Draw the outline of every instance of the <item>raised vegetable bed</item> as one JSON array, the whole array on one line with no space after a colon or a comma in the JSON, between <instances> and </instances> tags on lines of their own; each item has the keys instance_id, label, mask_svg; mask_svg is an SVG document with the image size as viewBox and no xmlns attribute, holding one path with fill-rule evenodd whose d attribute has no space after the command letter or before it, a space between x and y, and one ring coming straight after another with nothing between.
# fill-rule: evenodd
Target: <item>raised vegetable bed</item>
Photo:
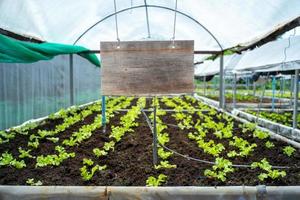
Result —
<instances>
[{"instance_id":1,"label":"raised vegetable bed","mask_svg":"<svg viewBox=\"0 0 300 200\"><path fill-rule=\"evenodd\" d=\"M190 97L163 98L156 102L142 98L137 99L121 97L119 98L110 98L107 103L107 111L108 123L104 134L102 130L101 121L100 103L96 103L83 108L74 108L68 111L63 110L38 124L32 124L7 132L1 132L0 156L0 185L62 185L149 186L188 186L245 185L300 185L300 151L283 142L271 139L268 133L258 130L252 125L245 125L222 113ZM158 127L159 155L160 163L154 167L152 163L152 134L146 119L153 120L152 106L155 102L160 107L157 116ZM140 110L145 109L146 118Z\"/></svg>"}]
</instances>

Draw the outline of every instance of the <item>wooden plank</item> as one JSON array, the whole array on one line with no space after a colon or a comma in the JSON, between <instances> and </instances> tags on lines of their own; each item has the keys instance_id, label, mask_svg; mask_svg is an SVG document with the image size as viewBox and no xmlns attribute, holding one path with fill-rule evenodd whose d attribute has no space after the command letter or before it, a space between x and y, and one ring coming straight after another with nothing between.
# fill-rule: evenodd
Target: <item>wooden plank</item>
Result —
<instances>
[{"instance_id":1,"label":"wooden plank","mask_svg":"<svg viewBox=\"0 0 300 200\"><path fill-rule=\"evenodd\" d=\"M193 79L194 73L194 68L193 64L194 56L194 41L174 41L174 49L172 41L131 41L129 42L101 42L100 46L101 48L102 69L101 80L101 89L103 95L151 96L158 95L192 93L194 89Z\"/></svg>"}]
</instances>

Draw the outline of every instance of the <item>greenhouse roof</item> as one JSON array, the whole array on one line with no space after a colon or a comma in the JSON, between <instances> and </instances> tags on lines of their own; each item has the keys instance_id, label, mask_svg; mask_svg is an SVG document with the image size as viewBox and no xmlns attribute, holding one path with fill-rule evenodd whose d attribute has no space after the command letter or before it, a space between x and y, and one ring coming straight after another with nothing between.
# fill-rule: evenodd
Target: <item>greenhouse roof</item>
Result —
<instances>
[{"instance_id":1,"label":"greenhouse roof","mask_svg":"<svg viewBox=\"0 0 300 200\"><path fill-rule=\"evenodd\" d=\"M225 72L230 72L253 71L261 72L270 71L285 71L299 69L300 67L300 56L299 52L300 46L300 35L298 36L292 36L288 38L280 39L266 44L262 46L251 51L247 51L240 55L238 54L233 55L224 57L224 68ZM195 76L208 76L218 74L220 71L220 63L219 59L212 61L206 61L202 64L196 65Z\"/></svg>"},{"instance_id":2,"label":"greenhouse roof","mask_svg":"<svg viewBox=\"0 0 300 200\"><path fill-rule=\"evenodd\" d=\"M248 42L249 41L264 35L278 25L295 18L300 14L300 2L297 0L267 0L263 1L257 0L247 1L231 0L214 0L210 1L202 0L198 1L192 0L186 0L182 1L178 1L177 9L180 13L177 14L176 26L176 39L191 39L195 40L195 50L221 50L216 42L196 21L208 29L217 39L224 49ZM101 22L79 39L76 44L91 49L99 49L99 41L117 40L114 12L114 2L101 0L67 0L63 1L59 0L52 0L34 1L30 0L18 1L12 3L8 0L2 0L0 6L0 17L1 23L0 28L14 32L19 34L37 38L45 41L59 43L72 44L89 28L107 17L107 19ZM145 1L148 5L149 27L150 37L157 40L169 40L173 37L174 19L174 15L175 1L141 0L130 0L124 1L116 0L117 11L121 11L118 15L118 28L120 40L141 40L148 37L145 9ZM123 12L124 9L129 9Z\"/></svg>"},{"instance_id":3,"label":"greenhouse roof","mask_svg":"<svg viewBox=\"0 0 300 200\"><path fill-rule=\"evenodd\" d=\"M238 71L248 70L255 71L283 71L299 69L300 67L300 56L299 52L300 48L300 36L292 37L271 42L266 44L261 47L249 52L245 52L238 64L236 65L235 70Z\"/></svg>"}]
</instances>

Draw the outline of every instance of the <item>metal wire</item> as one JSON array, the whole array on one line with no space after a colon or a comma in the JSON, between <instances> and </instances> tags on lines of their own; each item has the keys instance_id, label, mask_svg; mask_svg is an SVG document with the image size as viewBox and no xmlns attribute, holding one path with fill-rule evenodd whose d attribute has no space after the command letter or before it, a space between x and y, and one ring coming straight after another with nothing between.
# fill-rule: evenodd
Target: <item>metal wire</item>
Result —
<instances>
[{"instance_id":1,"label":"metal wire","mask_svg":"<svg viewBox=\"0 0 300 200\"><path fill-rule=\"evenodd\" d=\"M173 49L175 47L174 44L176 30L176 26L177 16L177 0L175 0L175 4L174 15L174 19L173 30L173 34L172 38L173 42Z\"/></svg>"},{"instance_id":2,"label":"metal wire","mask_svg":"<svg viewBox=\"0 0 300 200\"><path fill-rule=\"evenodd\" d=\"M162 147L163 148L168 151L170 151L177 155L187 159L190 160L192 160L198 162L212 165L216 165L216 163L211 161L204 160L191 157L187 155L182 154L170 148L163 145L158 142L158 146ZM150 129L152 134L153 134L153 129L152 124L150 120L146 114L143 110L141 110ZM233 164L232 167L243 168L251 168L251 165L247 164ZM272 166L273 169L288 169L291 167L285 166Z\"/></svg>"},{"instance_id":3,"label":"metal wire","mask_svg":"<svg viewBox=\"0 0 300 200\"><path fill-rule=\"evenodd\" d=\"M73 46L74 45L84 36L91 30L96 26L104 21L117 14L135 9L146 7L156 8L158 9L162 9L170 11L175 11L174 9L167 7L155 5L138 5L140 6L135 6L127 8L120 10L117 12L112 13L106 16L99 20L88 28L81 34L77 37L77 39L73 42ZM212 32L206 27L201 23L191 16L187 14L177 10L177 13L180 14L188 19L193 21L194 22L208 33L213 39L216 43L220 49L221 52L223 51L223 48L220 42ZM218 51L219 52L215 52L211 51L213 52L208 54L216 54L221 53Z\"/></svg>"},{"instance_id":4,"label":"metal wire","mask_svg":"<svg viewBox=\"0 0 300 200\"><path fill-rule=\"evenodd\" d=\"M290 35L289 34L288 41L288 45L289 46L285 47L284 52L284 59L282 63L282 71L287 58L287 49L290 48L290 43L291 45L290 40L292 36L293 38L296 34L296 28L294 28L294 33Z\"/></svg>"},{"instance_id":5,"label":"metal wire","mask_svg":"<svg viewBox=\"0 0 300 200\"><path fill-rule=\"evenodd\" d=\"M151 36L150 29L149 21L148 10L147 2L148 1L144 0L146 15L146 20L147 24L148 38L152 37Z\"/></svg>"},{"instance_id":6,"label":"metal wire","mask_svg":"<svg viewBox=\"0 0 300 200\"><path fill-rule=\"evenodd\" d=\"M116 0L114 0L114 10L116 14L115 15L115 23L116 31L117 41L119 42L120 41L119 36L118 25L117 10Z\"/></svg>"}]
</instances>

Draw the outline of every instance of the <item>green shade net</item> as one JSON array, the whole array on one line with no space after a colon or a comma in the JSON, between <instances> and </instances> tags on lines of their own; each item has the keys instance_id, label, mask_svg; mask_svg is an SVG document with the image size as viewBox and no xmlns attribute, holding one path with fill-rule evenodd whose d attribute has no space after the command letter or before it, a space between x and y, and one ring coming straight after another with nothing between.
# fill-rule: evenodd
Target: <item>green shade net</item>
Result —
<instances>
[{"instance_id":1,"label":"green shade net","mask_svg":"<svg viewBox=\"0 0 300 200\"><path fill-rule=\"evenodd\" d=\"M69 45L54 43L47 43L49 42L41 43L35 43L20 41L0 34L0 63L29 63L36 62L40 60L49 60L58 55L65 54L78 54L88 60L93 64L100 67L100 63L99 60L95 54L81 53L89 50L85 48L80 46Z\"/></svg>"}]
</instances>

